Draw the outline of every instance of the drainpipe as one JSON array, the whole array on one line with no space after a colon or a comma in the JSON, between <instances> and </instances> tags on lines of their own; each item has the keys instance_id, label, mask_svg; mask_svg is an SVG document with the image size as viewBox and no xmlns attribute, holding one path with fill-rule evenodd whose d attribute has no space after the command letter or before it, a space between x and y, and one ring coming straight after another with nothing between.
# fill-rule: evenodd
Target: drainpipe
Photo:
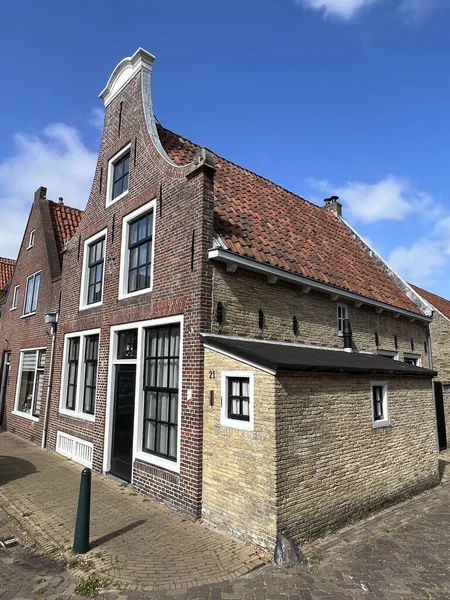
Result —
<instances>
[{"instance_id":1,"label":"drainpipe","mask_svg":"<svg viewBox=\"0 0 450 600\"><path fill-rule=\"evenodd\" d=\"M54 354L58 313L49 313L45 318L46 322L51 324L51 334L52 338L50 360L50 364L47 388L45 410L41 447L46 448L47 438L48 424L50 412L50 402L52 385L54 364Z\"/></svg>"},{"instance_id":2,"label":"drainpipe","mask_svg":"<svg viewBox=\"0 0 450 600\"><path fill-rule=\"evenodd\" d=\"M432 380L432 391L434 411L435 421L435 435L436 443L438 454L441 452L439 443L438 422L437 412L436 405L436 399L434 381L434 377ZM429 368L433 371L433 363L432 346L430 326L428 322L427 327L427 342L429 362Z\"/></svg>"},{"instance_id":3,"label":"drainpipe","mask_svg":"<svg viewBox=\"0 0 450 600\"><path fill-rule=\"evenodd\" d=\"M343 324L343 333L344 347L344 351L348 352L352 352L353 351L352 346L352 332L351 328L350 321L349 319L344 319Z\"/></svg>"}]
</instances>

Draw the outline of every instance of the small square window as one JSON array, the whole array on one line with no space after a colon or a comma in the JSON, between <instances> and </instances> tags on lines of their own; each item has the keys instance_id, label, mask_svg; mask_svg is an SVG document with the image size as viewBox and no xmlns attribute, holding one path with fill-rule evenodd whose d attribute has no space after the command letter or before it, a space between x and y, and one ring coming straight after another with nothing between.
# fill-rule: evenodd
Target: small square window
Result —
<instances>
[{"instance_id":1,"label":"small square window","mask_svg":"<svg viewBox=\"0 0 450 600\"><path fill-rule=\"evenodd\" d=\"M421 356L416 354L408 353L404 353L404 362L415 366L421 366Z\"/></svg>"},{"instance_id":2,"label":"small square window","mask_svg":"<svg viewBox=\"0 0 450 600\"><path fill-rule=\"evenodd\" d=\"M337 307L337 331L339 336L343 336L344 322L345 320L349 318L348 315L348 306L343 304L338 304Z\"/></svg>"},{"instance_id":3,"label":"small square window","mask_svg":"<svg viewBox=\"0 0 450 600\"><path fill-rule=\"evenodd\" d=\"M28 249L31 249L35 244L35 230L33 230L30 232L29 241Z\"/></svg>"},{"instance_id":4,"label":"small square window","mask_svg":"<svg viewBox=\"0 0 450 600\"><path fill-rule=\"evenodd\" d=\"M11 310L15 309L18 307L19 293L20 286L18 285L14 287Z\"/></svg>"},{"instance_id":5,"label":"small square window","mask_svg":"<svg viewBox=\"0 0 450 600\"><path fill-rule=\"evenodd\" d=\"M386 382L371 382L372 417L373 428L385 427L389 425L388 404L388 386Z\"/></svg>"},{"instance_id":6,"label":"small square window","mask_svg":"<svg viewBox=\"0 0 450 600\"><path fill-rule=\"evenodd\" d=\"M221 418L221 425L238 429L253 430L254 422L254 395L253 388L254 374L251 372L245 372L235 371L233 372L222 372L222 395Z\"/></svg>"}]
</instances>

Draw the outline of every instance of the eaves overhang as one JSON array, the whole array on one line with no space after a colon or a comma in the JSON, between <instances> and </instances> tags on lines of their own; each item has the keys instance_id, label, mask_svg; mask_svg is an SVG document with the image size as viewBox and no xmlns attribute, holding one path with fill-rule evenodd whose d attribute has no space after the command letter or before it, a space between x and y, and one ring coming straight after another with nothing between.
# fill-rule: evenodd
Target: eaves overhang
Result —
<instances>
[{"instance_id":1,"label":"eaves overhang","mask_svg":"<svg viewBox=\"0 0 450 600\"><path fill-rule=\"evenodd\" d=\"M209 260L216 261L226 264L232 271L241 268L259 273L267 277L270 283L274 283L278 280L292 283L301 286L305 289L313 289L330 295L335 299L345 299L353 302L358 306L365 305L373 307L380 312L385 311L390 312L397 316L403 316L409 319L421 321L426 324L432 321L432 315L428 316L424 314L414 312L369 298L333 285L326 284L313 279L292 273L284 269L265 264L250 258L238 255L226 249L220 248L211 248L208 253Z\"/></svg>"}]
</instances>

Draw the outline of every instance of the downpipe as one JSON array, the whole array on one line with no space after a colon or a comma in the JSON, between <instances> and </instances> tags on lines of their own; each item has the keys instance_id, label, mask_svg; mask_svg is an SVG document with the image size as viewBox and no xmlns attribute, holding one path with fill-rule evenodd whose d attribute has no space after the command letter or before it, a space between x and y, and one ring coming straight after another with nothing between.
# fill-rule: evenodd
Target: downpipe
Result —
<instances>
[{"instance_id":1,"label":"downpipe","mask_svg":"<svg viewBox=\"0 0 450 600\"><path fill-rule=\"evenodd\" d=\"M51 345L50 366L47 387L45 410L44 421L44 426L42 434L42 438L41 447L44 448L46 447L47 439L47 434L50 411L50 401L52 385L54 365L54 356L56 333L56 323L51 324L51 331L52 341Z\"/></svg>"}]
</instances>

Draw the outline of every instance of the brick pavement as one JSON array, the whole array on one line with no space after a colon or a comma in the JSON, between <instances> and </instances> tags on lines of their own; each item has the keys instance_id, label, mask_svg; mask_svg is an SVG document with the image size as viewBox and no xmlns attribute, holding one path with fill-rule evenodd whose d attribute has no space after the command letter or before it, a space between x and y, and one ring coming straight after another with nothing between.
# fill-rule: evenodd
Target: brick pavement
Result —
<instances>
[{"instance_id":1,"label":"brick pavement","mask_svg":"<svg viewBox=\"0 0 450 600\"><path fill-rule=\"evenodd\" d=\"M169 591L146 591L118 590L113 581L102 593L102 598L113 600L136 600L173 598L178 600L306 600L323 598L340 599L380 598L390 600L429 598L439 600L450 599L450 485L445 484L378 514L371 518L342 530L335 535L317 541L302 549L310 559L310 568L298 570L278 568L269 564L240 578L183 589L173 589ZM0 600L12 598L45 598L49 600L78 598L74 593L76 583L85 573L74 571L69 572L46 558L35 554L33 549L17 549L18 562L11 561L12 555L0 551ZM5 490L12 482L11 468L5 474L5 454L0 435L0 475L5 483L0 488L4 503ZM25 481L36 476L25 462L20 462L22 478L14 481ZM34 484L22 487L24 502L28 502ZM141 503L141 497L125 497L132 505ZM20 519L28 528L32 515ZM118 497L129 492L115 490ZM43 453L46 461L55 455ZM32 446L29 453L42 452ZM0 512L0 540L3 532ZM8 513L17 508L7 505ZM55 457L65 468L66 462ZM18 445L25 444L19 440Z\"/></svg>"}]
</instances>

